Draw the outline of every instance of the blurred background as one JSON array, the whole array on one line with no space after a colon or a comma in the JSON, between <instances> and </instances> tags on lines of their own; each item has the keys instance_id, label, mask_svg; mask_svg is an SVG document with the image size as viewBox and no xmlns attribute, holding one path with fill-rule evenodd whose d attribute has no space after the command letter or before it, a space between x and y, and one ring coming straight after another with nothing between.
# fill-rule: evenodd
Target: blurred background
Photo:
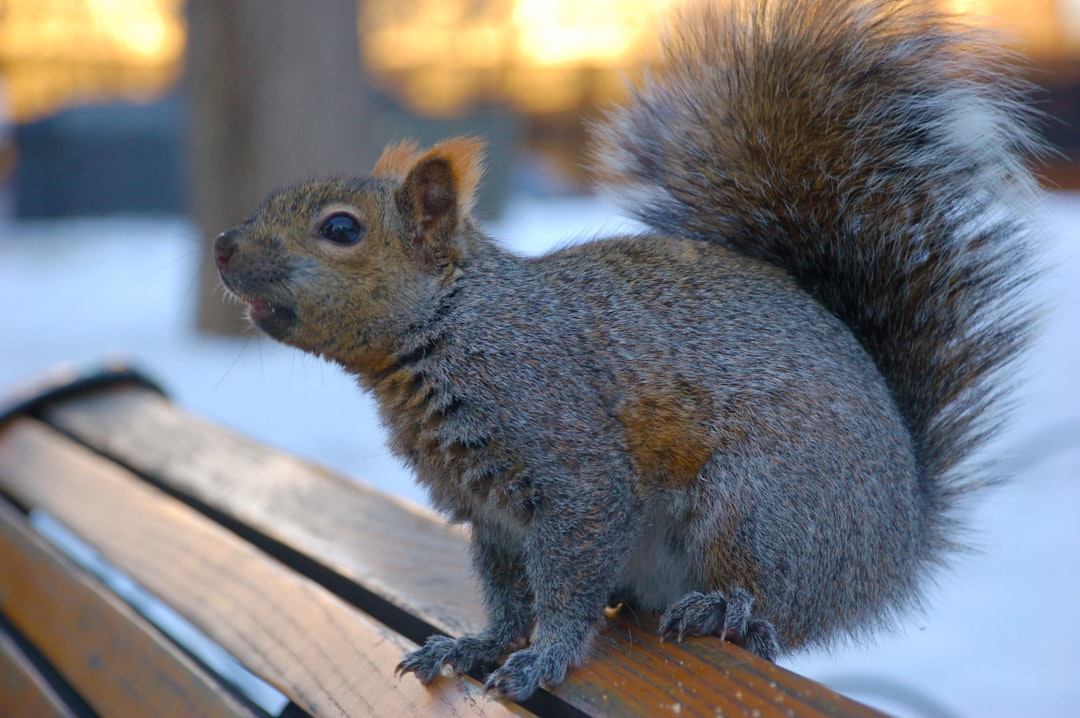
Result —
<instances>
[{"instance_id":1,"label":"blurred background","mask_svg":"<svg viewBox=\"0 0 1080 718\"><path fill-rule=\"evenodd\" d=\"M116 356L138 364L163 384L178 403L213 420L419 503L427 502L398 462L386 453L372 405L337 368L257 336L246 328L235 305L225 302L205 247L216 234L244 219L270 189L318 174L365 174L386 142L409 137L428 143L454 133L478 133L489 141L489 162L480 211L494 237L526 253L630 225L590 191L582 160L587 121L623 94L636 59L652 53L657 19L670 0L151 0L0 0L0 394L24 378L63 362L92 363ZM1080 691L1080 240L1080 0L942 0L942 6L1002 31L1029 61L1027 76L1042 89L1032 99L1047 117L1042 130L1058 151L1045 165L1048 273L1037 289L1047 308L1045 331L1027 366L1016 420L994 448L1019 479L981 499L971 512L978 555L963 557L934 590L927 613L872 644L787 661L796 670L897 714L939 716L1075 715Z\"/></svg>"}]
</instances>

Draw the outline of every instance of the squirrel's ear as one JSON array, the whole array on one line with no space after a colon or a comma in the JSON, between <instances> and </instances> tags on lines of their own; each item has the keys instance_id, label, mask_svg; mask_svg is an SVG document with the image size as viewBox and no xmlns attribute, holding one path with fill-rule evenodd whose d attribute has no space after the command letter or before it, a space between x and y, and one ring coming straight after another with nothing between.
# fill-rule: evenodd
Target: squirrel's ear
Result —
<instances>
[{"instance_id":1,"label":"squirrel's ear","mask_svg":"<svg viewBox=\"0 0 1080 718\"><path fill-rule=\"evenodd\" d=\"M376 176L401 177L402 186L398 191L398 205L405 216L414 220L415 234L413 244L427 263L440 264L438 260L451 250L451 241L462 223L469 217L475 202L475 194L482 172L483 142L475 138L455 138L439 144L422 153L415 150L415 146L399 145L387 149L376 165Z\"/></svg>"}]
</instances>

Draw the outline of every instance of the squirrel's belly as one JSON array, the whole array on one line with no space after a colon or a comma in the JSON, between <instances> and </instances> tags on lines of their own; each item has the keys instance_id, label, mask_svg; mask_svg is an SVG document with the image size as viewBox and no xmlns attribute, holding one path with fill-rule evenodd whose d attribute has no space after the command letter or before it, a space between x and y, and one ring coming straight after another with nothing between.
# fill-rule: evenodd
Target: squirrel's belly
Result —
<instances>
[{"instance_id":1,"label":"squirrel's belly","mask_svg":"<svg viewBox=\"0 0 1080 718\"><path fill-rule=\"evenodd\" d=\"M645 610L662 610L695 589L690 561L683 542L677 541L676 522L669 516L660 516L650 520L625 562L616 593L619 598L630 598L635 605Z\"/></svg>"}]
</instances>

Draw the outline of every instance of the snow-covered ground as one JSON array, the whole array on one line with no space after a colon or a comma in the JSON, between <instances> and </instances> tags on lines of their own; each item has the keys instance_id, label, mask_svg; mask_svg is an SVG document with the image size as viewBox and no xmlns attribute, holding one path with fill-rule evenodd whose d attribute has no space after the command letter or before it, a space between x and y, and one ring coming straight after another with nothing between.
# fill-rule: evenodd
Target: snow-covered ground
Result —
<instances>
[{"instance_id":1,"label":"snow-covered ground","mask_svg":"<svg viewBox=\"0 0 1080 718\"><path fill-rule=\"evenodd\" d=\"M1052 237L1050 270L1038 288L1049 304L1044 333L1028 364L1017 418L999 444L1016 467L1016 482L980 497L970 516L979 553L962 558L942 574L925 614L911 616L898 631L878 637L872 644L790 659L784 665L893 713L915 716L1073 716L1080 701L1080 284L1080 195L1056 194L1046 210ZM199 246L191 226L173 217L0 224L0 393L20 379L60 363L95 363L107 357L125 356L161 382L178 404L240 432L316 461L392 493L423 503L425 499L401 465L385 451L372 404L339 369L254 334L234 340L201 336L194 331ZM513 202L491 233L523 251L536 252L551 244L625 226L595 199L521 200Z\"/></svg>"}]
</instances>

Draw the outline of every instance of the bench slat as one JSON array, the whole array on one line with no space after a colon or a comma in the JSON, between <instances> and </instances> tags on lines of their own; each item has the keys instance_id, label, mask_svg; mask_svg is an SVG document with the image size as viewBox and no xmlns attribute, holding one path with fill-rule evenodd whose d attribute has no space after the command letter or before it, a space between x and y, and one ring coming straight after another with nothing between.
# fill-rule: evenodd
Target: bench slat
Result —
<instances>
[{"instance_id":1,"label":"bench slat","mask_svg":"<svg viewBox=\"0 0 1080 718\"><path fill-rule=\"evenodd\" d=\"M145 390L130 388L80 397L46 410L46 418L85 443L180 493L192 497L309 556L451 636L481 627L484 615L470 582L465 534L417 510L392 501L359 485L188 415L163 398ZM698 639L660 649L654 622L624 617L613 622L598 642L598 653L586 666L575 670L553 693L574 707L594 715L654 715L661 706L694 714L824 715L870 716L879 714L824 687L714 639Z\"/></svg>"},{"instance_id":2,"label":"bench slat","mask_svg":"<svg viewBox=\"0 0 1080 718\"><path fill-rule=\"evenodd\" d=\"M4 628L0 626L0 713L9 718L74 718L74 714L18 646L14 639Z\"/></svg>"},{"instance_id":3,"label":"bench slat","mask_svg":"<svg viewBox=\"0 0 1080 718\"><path fill-rule=\"evenodd\" d=\"M483 699L480 687L470 681L444 682L430 692L413 680L398 681L392 672L402 653L414 645L367 618L320 587L284 567L218 525L113 464L34 420L16 419L0 431L0 487L22 505L46 510L148 591L161 598L250 669L314 716L407 715L508 715L507 707Z\"/></svg>"},{"instance_id":4,"label":"bench slat","mask_svg":"<svg viewBox=\"0 0 1080 718\"><path fill-rule=\"evenodd\" d=\"M468 578L471 574L465 531L438 521L418 507L399 502L321 468L232 433L202 419L180 411L164 397L142 389L121 387L111 391L87 394L49 408L44 415L49 422L102 453L275 539L319 560L411 614L424 616L442 631L458 634L479 628L485 617ZM443 575L453 577L448 583L438 581Z\"/></svg>"},{"instance_id":5,"label":"bench slat","mask_svg":"<svg viewBox=\"0 0 1080 718\"><path fill-rule=\"evenodd\" d=\"M125 717L193 715L220 718L254 715L169 642L145 620L82 569L74 565L34 531L23 516L6 502L0 503L0 564L5 568L0 576L0 608L16 628L27 638L100 715ZM61 703L56 715L69 714ZM27 715L39 715L27 705ZM1 703L15 713L5 699Z\"/></svg>"}]
</instances>

